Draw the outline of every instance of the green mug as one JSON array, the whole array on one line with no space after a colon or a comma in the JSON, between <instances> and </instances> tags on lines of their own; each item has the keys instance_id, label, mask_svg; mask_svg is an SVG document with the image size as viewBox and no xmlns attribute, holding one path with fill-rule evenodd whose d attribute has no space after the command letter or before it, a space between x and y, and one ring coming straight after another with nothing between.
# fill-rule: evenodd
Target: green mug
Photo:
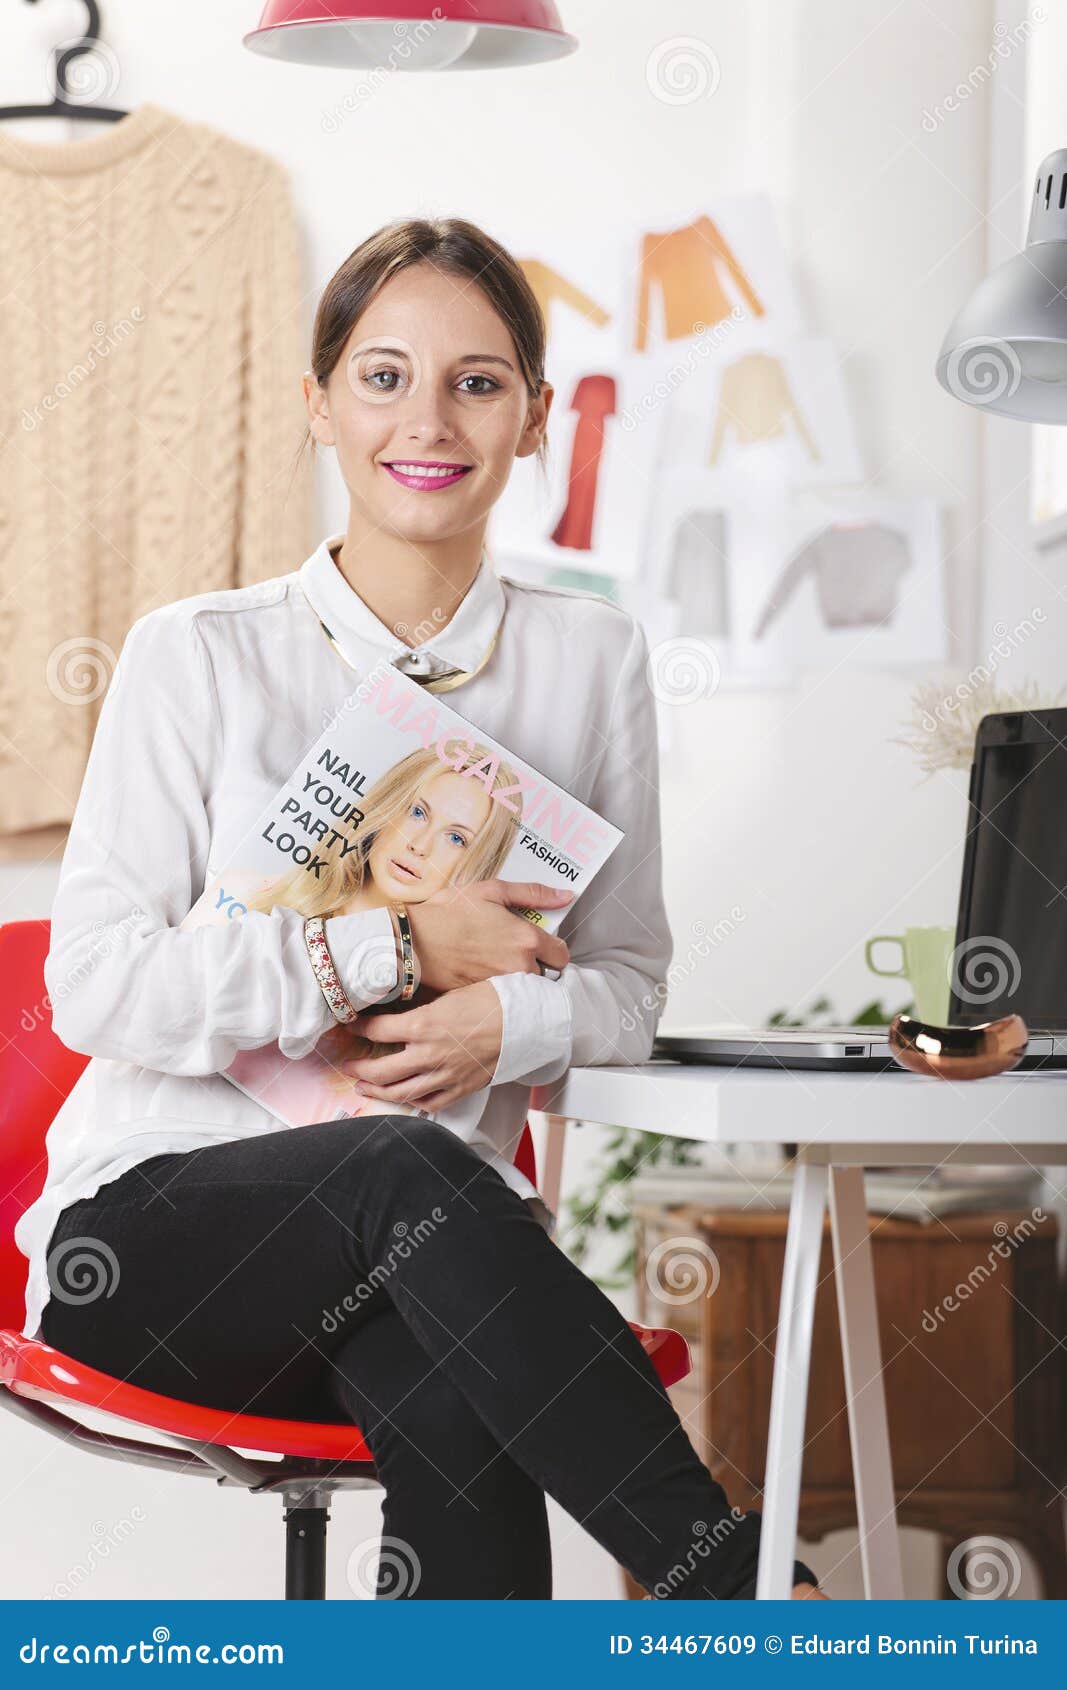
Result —
<instances>
[{"instance_id":1,"label":"green mug","mask_svg":"<svg viewBox=\"0 0 1067 1690\"><path fill-rule=\"evenodd\" d=\"M880 976L907 979L912 989L916 1019L940 1026L948 1024L951 962L955 947L955 928L943 926L908 927L902 935L877 935L866 941L865 956L869 970ZM873 960L872 948L882 942L900 946L901 962L897 968L881 967Z\"/></svg>"}]
</instances>

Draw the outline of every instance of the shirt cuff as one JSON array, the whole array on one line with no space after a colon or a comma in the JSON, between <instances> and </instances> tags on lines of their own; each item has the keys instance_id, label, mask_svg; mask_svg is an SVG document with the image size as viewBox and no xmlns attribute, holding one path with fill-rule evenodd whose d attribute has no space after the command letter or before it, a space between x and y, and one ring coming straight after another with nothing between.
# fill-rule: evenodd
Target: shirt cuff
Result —
<instances>
[{"instance_id":1,"label":"shirt cuff","mask_svg":"<svg viewBox=\"0 0 1067 1690\"><path fill-rule=\"evenodd\" d=\"M393 924L389 909L383 906L330 918L324 922L325 937L338 977L355 1009L378 1003L396 993L399 981L399 968Z\"/></svg>"},{"instance_id":2,"label":"shirt cuff","mask_svg":"<svg viewBox=\"0 0 1067 1690\"><path fill-rule=\"evenodd\" d=\"M489 1084L497 1085L519 1080L532 1086L545 1083L562 1075L569 1066L572 1046L572 1008L569 995L562 980L552 980L539 973L513 972L489 978L499 997L503 1018L501 1046L497 1066Z\"/></svg>"}]
</instances>

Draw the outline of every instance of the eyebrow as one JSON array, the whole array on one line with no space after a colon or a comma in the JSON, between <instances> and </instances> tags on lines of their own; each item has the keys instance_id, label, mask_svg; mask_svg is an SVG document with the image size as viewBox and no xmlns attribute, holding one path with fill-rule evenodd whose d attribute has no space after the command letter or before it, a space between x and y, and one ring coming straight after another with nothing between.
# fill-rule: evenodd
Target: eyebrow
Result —
<instances>
[{"instance_id":1,"label":"eyebrow","mask_svg":"<svg viewBox=\"0 0 1067 1690\"><path fill-rule=\"evenodd\" d=\"M502 356L487 353L463 355L457 362L464 363L488 363L497 364L513 371L514 367L510 361ZM393 346L372 346L363 349L363 356L378 354L390 354L400 357L407 357L406 352L401 348Z\"/></svg>"}]
</instances>

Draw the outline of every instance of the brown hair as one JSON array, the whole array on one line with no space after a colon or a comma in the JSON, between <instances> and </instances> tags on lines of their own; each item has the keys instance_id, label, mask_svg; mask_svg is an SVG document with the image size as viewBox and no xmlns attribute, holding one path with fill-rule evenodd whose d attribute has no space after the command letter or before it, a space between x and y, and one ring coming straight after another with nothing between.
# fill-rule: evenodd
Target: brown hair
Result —
<instances>
[{"instance_id":1,"label":"brown hair","mask_svg":"<svg viewBox=\"0 0 1067 1690\"><path fill-rule=\"evenodd\" d=\"M323 386L334 371L354 325L378 291L393 276L413 265L426 261L444 273L475 282L510 331L530 399L538 398L545 380L546 323L539 302L520 264L493 238L473 223L457 218L397 219L383 226L352 251L327 283L316 310L312 336L311 371ZM547 442L543 436L536 454L543 465ZM315 442L307 429L300 451Z\"/></svg>"}]
</instances>

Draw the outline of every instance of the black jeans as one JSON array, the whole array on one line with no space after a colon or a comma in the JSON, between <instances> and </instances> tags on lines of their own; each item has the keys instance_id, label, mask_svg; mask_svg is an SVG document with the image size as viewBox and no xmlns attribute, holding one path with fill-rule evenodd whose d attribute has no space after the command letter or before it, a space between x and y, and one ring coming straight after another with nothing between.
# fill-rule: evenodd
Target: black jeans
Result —
<instances>
[{"instance_id":1,"label":"black jeans","mask_svg":"<svg viewBox=\"0 0 1067 1690\"><path fill-rule=\"evenodd\" d=\"M47 1342L108 1374L168 1395L229 1410L359 1425L384 1488L383 1552L377 1594L437 1598L548 1598L552 1593L545 1493L551 1495L654 1596L665 1598L753 1597L760 1516L736 1514L697 1456L647 1354L613 1303L550 1238L525 1202L465 1143L438 1122L383 1114L328 1122L150 1158L62 1212L49 1244L50 1297L42 1323ZM102 1265L96 1282L86 1268L94 1254ZM795 1580L815 1578L797 1562Z\"/></svg>"}]
</instances>

